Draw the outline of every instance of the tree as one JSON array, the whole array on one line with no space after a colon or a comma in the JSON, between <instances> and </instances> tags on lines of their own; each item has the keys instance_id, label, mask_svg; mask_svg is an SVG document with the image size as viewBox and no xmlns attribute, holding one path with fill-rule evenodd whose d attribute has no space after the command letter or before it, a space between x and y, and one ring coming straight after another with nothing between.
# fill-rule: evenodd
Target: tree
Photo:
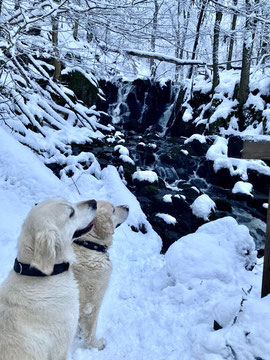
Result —
<instances>
[{"instance_id":1,"label":"tree","mask_svg":"<svg viewBox=\"0 0 270 360\"><path fill-rule=\"evenodd\" d=\"M243 42L242 59L242 68L241 72L238 99L240 111L246 102L249 94L249 85L250 71L253 46L253 42L255 35L256 22L256 18L252 14L252 10L251 0L245 0L246 10L246 18L244 36ZM255 4L259 2L259 0L255 0Z\"/></svg>"},{"instance_id":2,"label":"tree","mask_svg":"<svg viewBox=\"0 0 270 360\"><path fill-rule=\"evenodd\" d=\"M231 64L233 52L235 36L235 32L237 19L237 13L235 12L233 12L232 18L231 31L229 44L229 48L227 62L228 60L227 66L227 70L230 70L231 68ZM238 2L238 0L233 0L233 3L235 7L237 6Z\"/></svg>"},{"instance_id":3,"label":"tree","mask_svg":"<svg viewBox=\"0 0 270 360\"><path fill-rule=\"evenodd\" d=\"M216 11L216 15L214 27L213 46L213 78L212 87L212 91L213 93L220 80L219 77L218 61L219 43L220 25L222 18L223 15L220 9L217 4Z\"/></svg>"},{"instance_id":4,"label":"tree","mask_svg":"<svg viewBox=\"0 0 270 360\"><path fill-rule=\"evenodd\" d=\"M157 33L158 19L158 15L159 9L158 0L153 0L154 2L154 8L153 21L153 25L151 37L151 51L154 52L156 51L156 39ZM151 78L155 78L156 72L156 68L155 61L152 59L150 59L150 66Z\"/></svg>"},{"instance_id":5,"label":"tree","mask_svg":"<svg viewBox=\"0 0 270 360\"><path fill-rule=\"evenodd\" d=\"M202 0L201 3L201 7L198 19L196 30L196 34L194 43L193 47L191 60L194 60L196 56L196 52L199 40L200 30L204 14L208 0ZM193 70L193 66L190 66L189 72L188 74L188 78L191 78Z\"/></svg>"}]
</instances>

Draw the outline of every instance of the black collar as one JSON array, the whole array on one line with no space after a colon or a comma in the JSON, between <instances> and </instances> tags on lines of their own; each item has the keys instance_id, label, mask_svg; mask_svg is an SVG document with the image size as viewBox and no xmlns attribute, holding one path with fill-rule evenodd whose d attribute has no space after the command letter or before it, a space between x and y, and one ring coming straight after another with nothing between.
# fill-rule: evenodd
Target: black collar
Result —
<instances>
[{"instance_id":1,"label":"black collar","mask_svg":"<svg viewBox=\"0 0 270 360\"><path fill-rule=\"evenodd\" d=\"M107 251L107 246L98 244L90 241L82 240L83 241L78 240L74 240L73 243L78 244L76 245L82 246L88 249L93 250L104 253L108 252Z\"/></svg>"},{"instance_id":2,"label":"black collar","mask_svg":"<svg viewBox=\"0 0 270 360\"><path fill-rule=\"evenodd\" d=\"M19 262L16 257L13 268L15 272L21 275L24 275L38 277L43 277L48 276L42 272L34 267L31 267L30 264L26 264ZM51 276L60 274L68 270L70 265L69 263L60 263L62 264L58 264L54 265L54 267L53 272L49 275Z\"/></svg>"}]
</instances>

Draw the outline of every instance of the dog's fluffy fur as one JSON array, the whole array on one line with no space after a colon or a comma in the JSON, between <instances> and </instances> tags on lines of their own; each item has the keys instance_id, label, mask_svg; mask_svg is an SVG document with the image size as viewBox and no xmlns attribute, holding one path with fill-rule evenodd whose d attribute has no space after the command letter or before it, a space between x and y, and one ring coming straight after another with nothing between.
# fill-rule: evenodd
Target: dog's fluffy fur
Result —
<instances>
[{"instance_id":1,"label":"dog's fluffy fur","mask_svg":"<svg viewBox=\"0 0 270 360\"><path fill-rule=\"evenodd\" d=\"M96 339L96 328L98 316L101 304L110 279L112 267L108 254L88 249L74 243L73 247L77 258L77 262L73 264L74 275L79 284L80 296L80 309L79 328L86 347L94 347L99 349L103 349L105 345L104 339ZM89 241L110 247L112 243L112 237L115 227L119 226L126 220L129 211L127 206L124 205L115 207L110 203L102 201L97 201L97 211L93 227L90 232L77 239L80 241Z\"/></svg>"},{"instance_id":2,"label":"dog's fluffy fur","mask_svg":"<svg viewBox=\"0 0 270 360\"><path fill-rule=\"evenodd\" d=\"M17 274L12 269L0 289L0 360L66 360L69 346L76 331L79 312L79 292L71 269L57 275L41 277L34 277ZM47 275L51 274L56 263L71 262L74 257L72 246L72 237L76 230L86 228L95 215L96 201L88 201L72 204L62 199L57 198L40 203L30 211L23 225L21 234L18 240L18 261L31 265Z\"/></svg>"}]
</instances>

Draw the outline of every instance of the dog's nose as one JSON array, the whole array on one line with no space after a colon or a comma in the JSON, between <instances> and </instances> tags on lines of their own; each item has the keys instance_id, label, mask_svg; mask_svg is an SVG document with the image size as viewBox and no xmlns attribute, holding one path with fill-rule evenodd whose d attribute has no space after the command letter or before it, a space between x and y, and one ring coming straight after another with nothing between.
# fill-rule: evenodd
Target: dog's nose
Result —
<instances>
[{"instance_id":1,"label":"dog's nose","mask_svg":"<svg viewBox=\"0 0 270 360\"><path fill-rule=\"evenodd\" d=\"M89 200L88 203L89 208L93 208L91 209L95 210L97 209L97 204L96 200Z\"/></svg>"},{"instance_id":2,"label":"dog's nose","mask_svg":"<svg viewBox=\"0 0 270 360\"><path fill-rule=\"evenodd\" d=\"M129 211L129 206L127 205L121 205L121 207L127 211L128 213Z\"/></svg>"}]
</instances>

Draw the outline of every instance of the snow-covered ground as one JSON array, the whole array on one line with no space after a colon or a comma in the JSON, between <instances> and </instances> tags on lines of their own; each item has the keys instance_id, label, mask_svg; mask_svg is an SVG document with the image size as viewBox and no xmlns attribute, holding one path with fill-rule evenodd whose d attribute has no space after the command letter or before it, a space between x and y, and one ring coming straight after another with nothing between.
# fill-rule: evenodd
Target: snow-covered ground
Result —
<instances>
[{"instance_id":1,"label":"snow-covered ground","mask_svg":"<svg viewBox=\"0 0 270 360\"><path fill-rule=\"evenodd\" d=\"M260 261L252 271L248 271L254 264L255 257L253 241L245 227L239 225L231 218L220 219L202 226L196 233L188 235L174 243L165 256L160 254L161 240L148 223L136 199L126 188L121 181L115 168L110 166L101 171L98 179L86 172L75 176L74 182L65 176L61 182L29 149L20 144L0 127L0 264L0 283L5 278L12 267L16 252L16 244L22 223L28 212L35 203L54 196L61 196L73 201L92 198L108 200L116 204L127 204L131 207L128 221L115 231L114 244L110 252L113 265L113 272L109 288L106 294L99 319L98 335L106 338L107 346L103 351L83 349L79 340L75 338L69 360L149 360L209 360L236 359L240 360L269 359L270 347L270 296L260 299L262 265ZM130 225L138 226L142 223L146 224L147 234L132 232ZM214 319L223 328L219 330L213 330Z\"/></svg>"}]
</instances>

